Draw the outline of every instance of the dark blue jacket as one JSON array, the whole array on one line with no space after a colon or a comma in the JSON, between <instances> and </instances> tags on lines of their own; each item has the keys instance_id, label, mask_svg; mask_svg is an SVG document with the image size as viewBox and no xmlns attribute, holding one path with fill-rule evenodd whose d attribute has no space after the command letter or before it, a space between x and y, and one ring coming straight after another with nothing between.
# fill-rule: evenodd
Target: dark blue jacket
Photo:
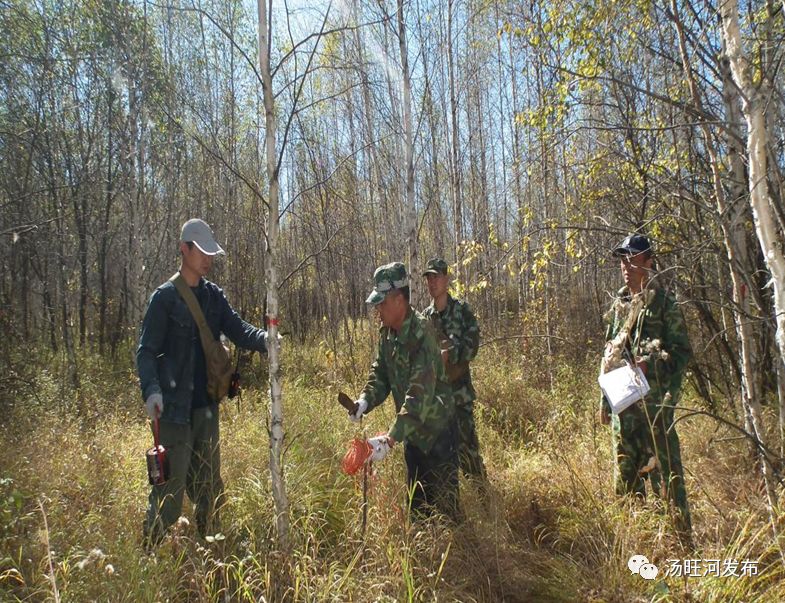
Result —
<instances>
[{"instance_id":1,"label":"dark blue jacket","mask_svg":"<svg viewBox=\"0 0 785 603\"><path fill-rule=\"evenodd\" d=\"M161 393L163 398L163 409L162 420L182 424L190 423L195 367L194 340L199 341L198 328L186 304L171 281L167 281L156 289L150 298L143 322L136 356L142 394L144 401L153 393ZM201 306L207 322L216 340L223 332L236 346L266 353L266 332L243 321L229 304L221 288L206 279L201 279L200 283L206 287L207 295Z\"/></svg>"}]
</instances>

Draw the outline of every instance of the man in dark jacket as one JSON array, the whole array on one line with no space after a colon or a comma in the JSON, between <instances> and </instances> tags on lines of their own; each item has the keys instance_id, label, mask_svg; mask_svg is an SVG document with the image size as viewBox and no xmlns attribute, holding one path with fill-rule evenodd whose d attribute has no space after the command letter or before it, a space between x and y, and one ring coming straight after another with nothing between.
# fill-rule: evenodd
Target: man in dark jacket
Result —
<instances>
[{"instance_id":1,"label":"man in dark jacket","mask_svg":"<svg viewBox=\"0 0 785 603\"><path fill-rule=\"evenodd\" d=\"M223 491L220 469L218 402L208 395L206 362L198 327L186 303L174 285L173 277L153 291L144 317L136 359L141 388L146 410L153 422L153 430L158 429L160 444L165 448L170 470L168 482L152 486L144 526L144 540L147 547L157 544L181 513L184 491L194 504L197 530L204 537L217 527L217 510ZM224 254L207 223L198 219L192 219L183 224L179 246L182 257L179 273L196 297L213 337L217 340L223 332L237 346L266 353L266 332L243 321L232 308L220 288L204 278L209 272L215 256Z\"/></svg>"}]
</instances>

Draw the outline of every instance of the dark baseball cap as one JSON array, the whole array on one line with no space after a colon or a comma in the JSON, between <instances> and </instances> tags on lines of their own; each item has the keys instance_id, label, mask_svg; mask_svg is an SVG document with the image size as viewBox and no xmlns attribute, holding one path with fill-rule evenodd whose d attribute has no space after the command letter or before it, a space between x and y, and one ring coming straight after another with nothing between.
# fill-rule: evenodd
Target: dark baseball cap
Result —
<instances>
[{"instance_id":1,"label":"dark baseball cap","mask_svg":"<svg viewBox=\"0 0 785 603\"><path fill-rule=\"evenodd\" d=\"M649 239L643 235L637 234L632 234L627 237L618 245L613 250L613 256L624 256L637 255L646 252L652 253L651 245Z\"/></svg>"}]
</instances>

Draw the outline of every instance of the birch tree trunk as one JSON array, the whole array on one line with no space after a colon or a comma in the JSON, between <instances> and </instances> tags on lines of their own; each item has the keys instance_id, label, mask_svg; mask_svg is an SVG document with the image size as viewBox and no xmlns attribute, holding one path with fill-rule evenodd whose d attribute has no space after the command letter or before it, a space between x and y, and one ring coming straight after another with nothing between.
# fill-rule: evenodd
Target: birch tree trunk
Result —
<instances>
[{"instance_id":1,"label":"birch tree trunk","mask_svg":"<svg viewBox=\"0 0 785 603\"><path fill-rule=\"evenodd\" d=\"M739 131L740 117L738 113L738 92L733 82L727 58L723 56L719 61L723 84L723 99L725 104L728 154L730 169L727 185L718 192L718 213L723 231L733 286L733 315L739 346L742 392L742 402L748 406L744 409L747 420L746 429L760 439L762 426L762 410L759 403L762 383L760 363L757 346L760 336L752 320L751 292L753 288L751 275L754 269L750 255L750 247L745 227L745 220L748 215L744 210L748 193L746 186L746 174L740 142L743 138ZM712 162L716 186L720 186L720 165L715 165L716 155ZM724 191L727 187L730 199L724 198Z\"/></svg>"},{"instance_id":2,"label":"birch tree trunk","mask_svg":"<svg viewBox=\"0 0 785 603\"><path fill-rule=\"evenodd\" d=\"M750 305L745 282L744 271L748 263L742 218L739 211L738 199L732 199L729 208L722 180L720 161L716 151L708 124L701 118L700 127L710 162L714 195L728 260L733 287L733 317L739 344L741 375L742 402L747 430L752 432L758 441L765 444L763 417L758 386L757 365L754 354L755 340L752 324L749 319ZM699 114L703 115L703 105L687 52L686 39L676 0L671 0L671 11L679 39L679 48L683 67L694 106ZM774 521L773 509L777 499L770 462L762 448L756 445L754 452L759 457L768 499L769 517ZM725 87L723 91L729 125L733 129L734 101L729 96L731 91ZM732 155L736 152L732 138L729 143L732 168L739 169L737 158Z\"/></svg>"},{"instance_id":3,"label":"birch tree trunk","mask_svg":"<svg viewBox=\"0 0 785 603\"><path fill-rule=\"evenodd\" d=\"M399 44L401 60L403 92L403 115L406 183L406 202L404 213L406 217L405 224L405 234L408 244L408 269L413 276L419 273L417 242L417 219L414 190L413 137L411 90L411 79L408 61L408 54L403 0L398 0L397 5L398 27ZM412 279L411 284L419 283L419 279ZM412 299L417 299L413 294Z\"/></svg>"},{"instance_id":4,"label":"birch tree trunk","mask_svg":"<svg viewBox=\"0 0 785 603\"><path fill-rule=\"evenodd\" d=\"M452 175L453 216L454 226L456 270L454 277L460 279L461 263L460 248L463 237L463 215L460 170L460 155L459 151L460 139L458 120L458 102L456 94L456 90L454 58L453 29L454 0L448 0L448 23L447 34L448 68L451 124L452 128L451 136L452 148Z\"/></svg>"},{"instance_id":5,"label":"birch tree trunk","mask_svg":"<svg viewBox=\"0 0 785 603\"><path fill-rule=\"evenodd\" d=\"M726 0L720 4L722 19L722 34L726 46L732 74L742 96L742 109L747 125L747 146L749 173L750 204L752 209L756 233L768 268L771 273L776 321L776 339L780 354L780 362L785 361L785 257L782 250L783 233L778 229L772 207L768 188L767 167L765 107L764 99L752 81L749 62L744 53L739 26L738 0Z\"/></svg>"},{"instance_id":6,"label":"birch tree trunk","mask_svg":"<svg viewBox=\"0 0 785 603\"><path fill-rule=\"evenodd\" d=\"M517 70L515 66L515 55L513 49L513 37L510 33L508 44L510 65L511 113L511 121L510 126L513 138L512 147L512 164L515 201L515 233L517 240L515 244L518 249L514 252L515 282L517 294L517 305L516 312L521 313L524 307L526 295L525 286L525 279L521 268L526 260L524 249L524 200L521 172L523 162L521 152L521 141L520 128L516 122L516 116L519 108Z\"/></svg>"},{"instance_id":7,"label":"birch tree trunk","mask_svg":"<svg viewBox=\"0 0 785 603\"><path fill-rule=\"evenodd\" d=\"M257 0L259 31L259 54L260 70L263 86L263 99L265 114L265 149L267 177L269 181L267 237L265 251L265 272L267 291L267 307L268 329L267 345L269 365L271 403L270 408L270 463L272 492L275 504L278 545L281 550L287 551L289 546L289 524L288 503L282 463L284 434L283 421L282 394L280 371L278 332L278 299L277 244L279 225L279 187L276 145L276 126L270 62L270 40L267 7L264 0Z\"/></svg>"},{"instance_id":8,"label":"birch tree trunk","mask_svg":"<svg viewBox=\"0 0 785 603\"><path fill-rule=\"evenodd\" d=\"M374 124L371 85L365 53L365 46L360 27L354 27L354 38L358 61L358 75L360 79L363 104L364 139L363 144L365 157L367 196L367 209L371 222L370 233L378 232L379 228L377 221L379 208L377 208L377 191L379 187L379 170L374 143L376 134ZM371 255L374 259L379 257L378 246L380 237L372 236L368 238L371 244ZM353 17L355 24L360 22L360 10L358 0L354 0L352 4Z\"/></svg>"}]
</instances>

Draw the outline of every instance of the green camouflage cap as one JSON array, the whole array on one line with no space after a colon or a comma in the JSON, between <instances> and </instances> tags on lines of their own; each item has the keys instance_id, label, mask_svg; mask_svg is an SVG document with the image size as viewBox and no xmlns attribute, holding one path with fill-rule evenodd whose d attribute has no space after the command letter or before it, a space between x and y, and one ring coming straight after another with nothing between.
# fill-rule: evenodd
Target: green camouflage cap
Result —
<instances>
[{"instance_id":1,"label":"green camouflage cap","mask_svg":"<svg viewBox=\"0 0 785 603\"><path fill-rule=\"evenodd\" d=\"M441 258L437 257L429 260L426 265L426 269L423 273L423 277L429 274L439 274L448 275L448 265L446 261Z\"/></svg>"},{"instance_id":2,"label":"green camouflage cap","mask_svg":"<svg viewBox=\"0 0 785 603\"><path fill-rule=\"evenodd\" d=\"M395 262L379 266L374 273L374 289L366 300L366 304L377 305L381 303L390 291L408 286L409 284L407 272L404 264L400 262Z\"/></svg>"}]
</instances>

